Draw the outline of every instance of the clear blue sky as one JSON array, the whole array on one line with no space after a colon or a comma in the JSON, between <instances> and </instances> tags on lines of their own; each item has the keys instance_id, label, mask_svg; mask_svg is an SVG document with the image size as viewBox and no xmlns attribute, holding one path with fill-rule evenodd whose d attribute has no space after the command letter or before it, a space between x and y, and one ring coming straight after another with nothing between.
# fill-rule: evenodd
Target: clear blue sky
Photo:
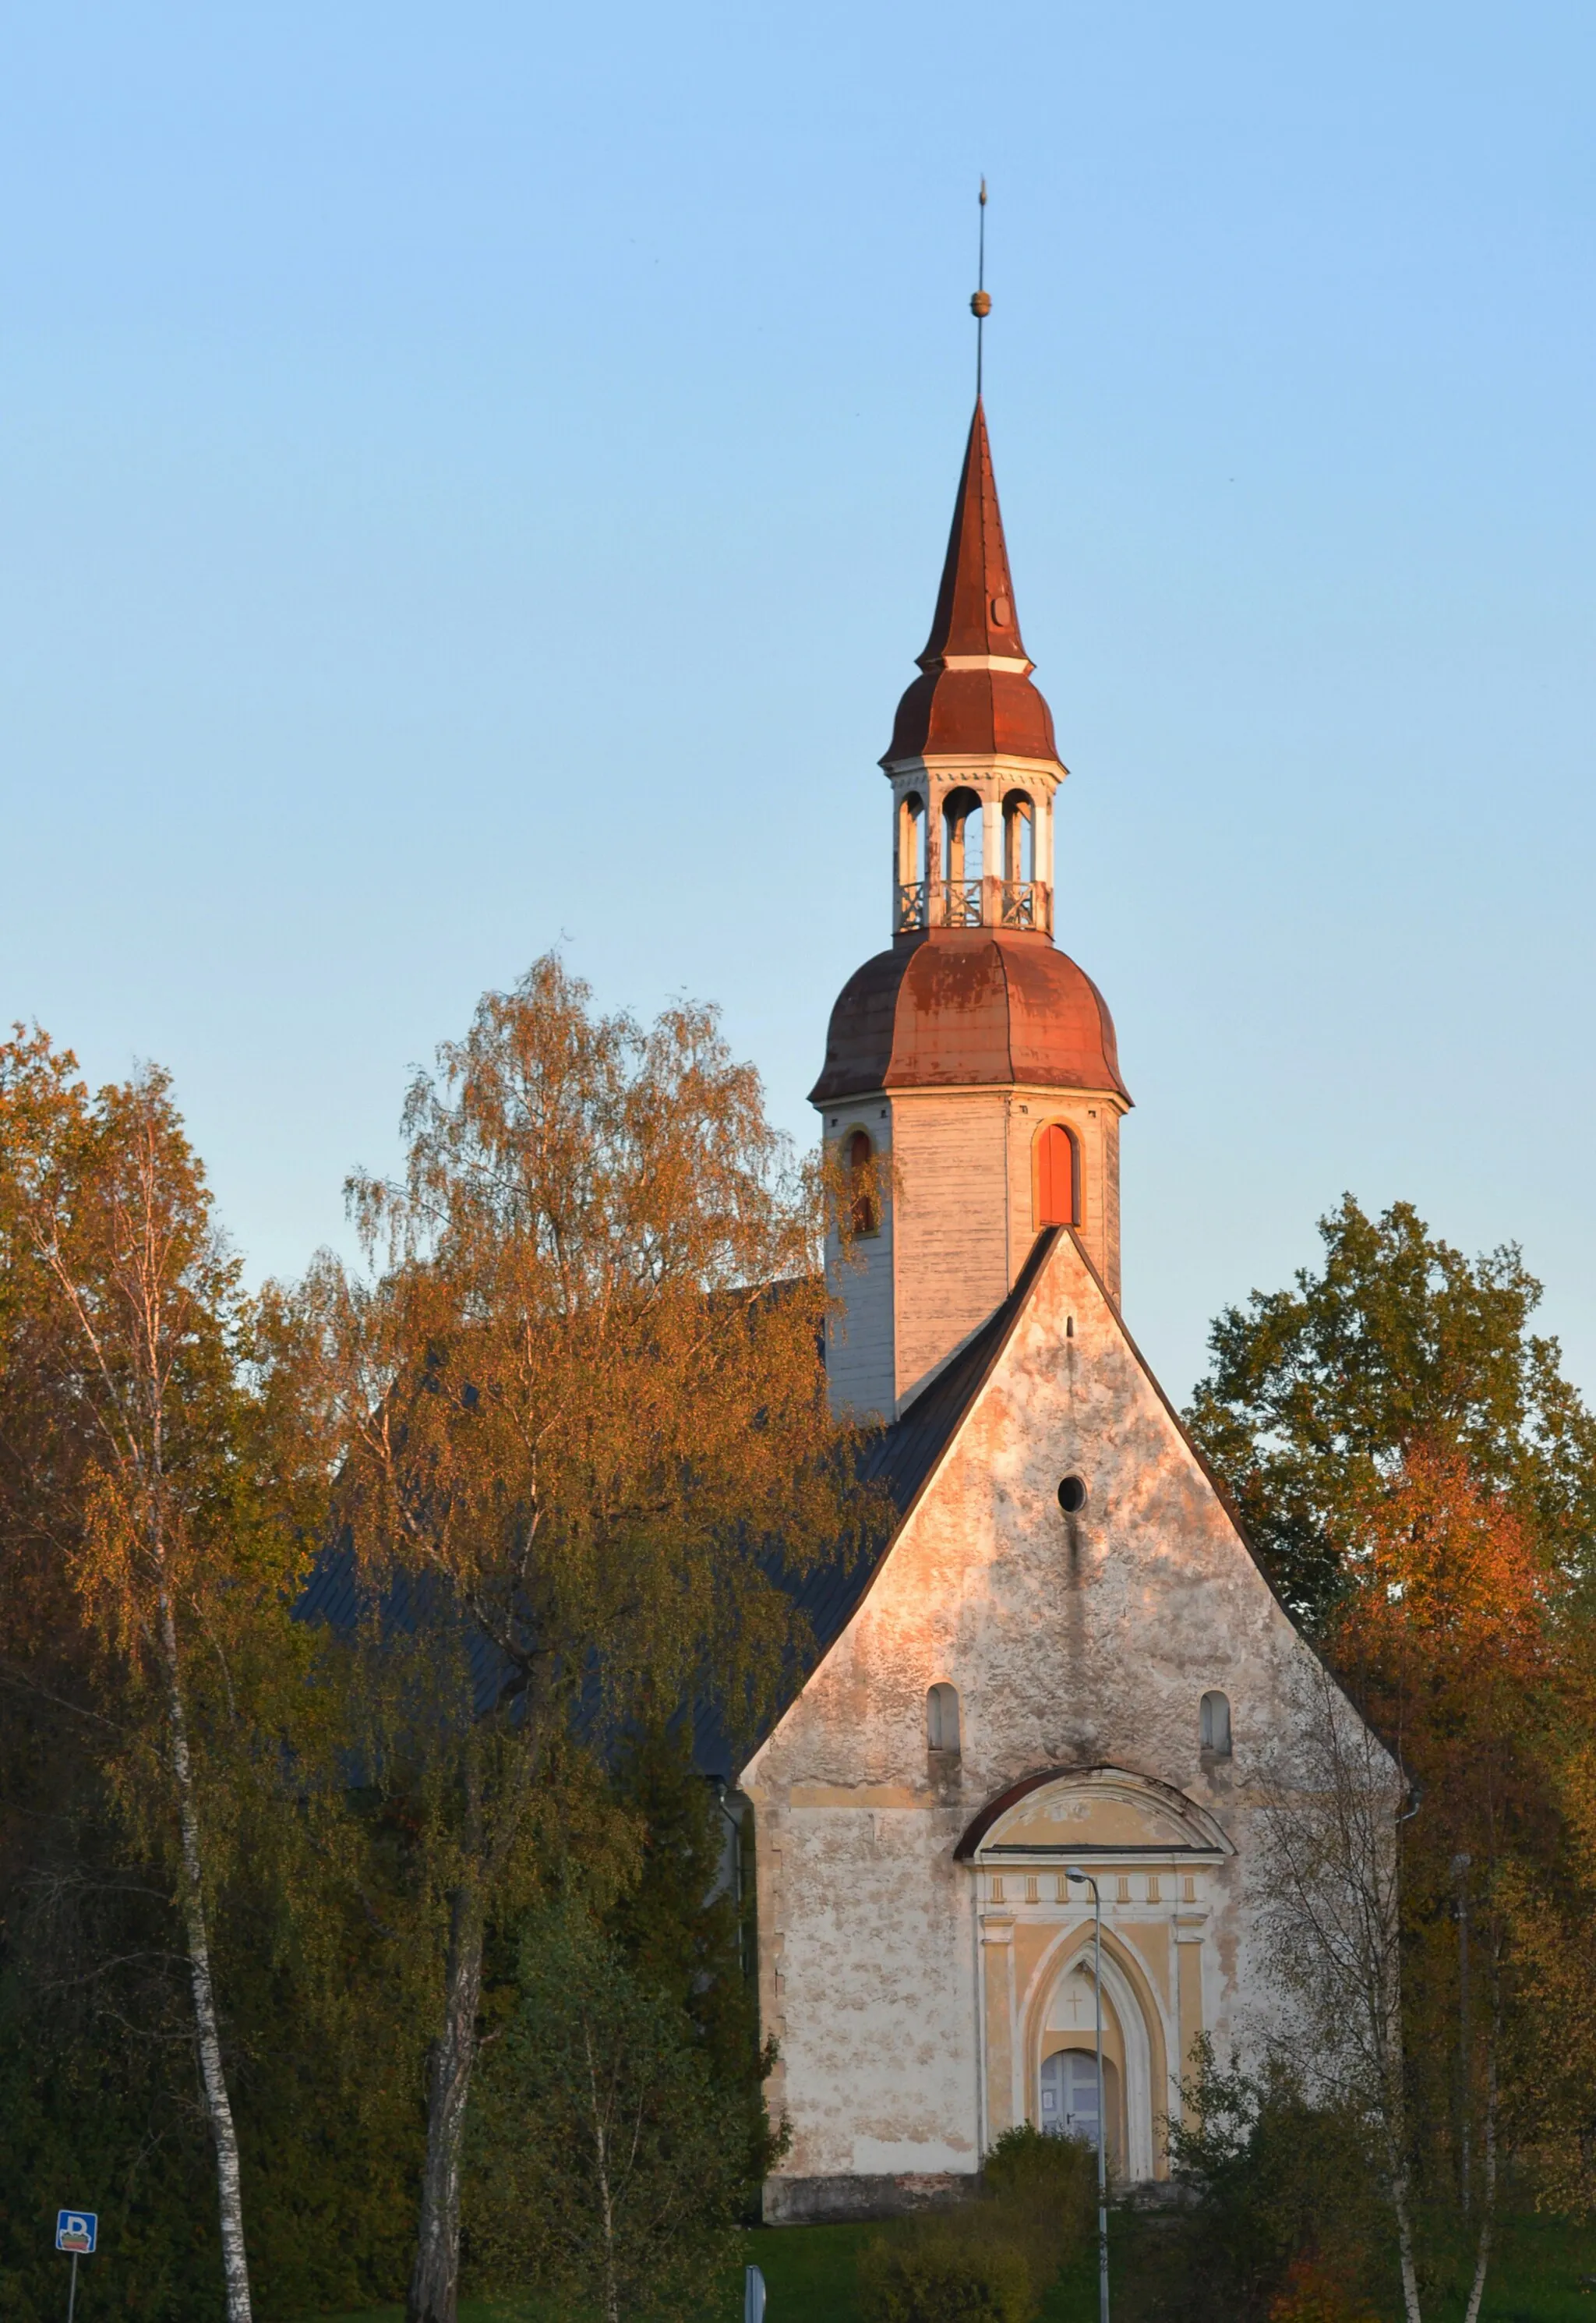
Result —
<instances>
[{"instance_id":1,"label":"clear blue sky","mask_svg":"<svg viewBox=\"0 0 1596 2323\"><path fill-rule=\"evenodd\" d=\"M343 1228L344 1171L391 1165L407 1071L556 939L608 1005L714 997L797 1135L835 988L885 938L886 786L874 766L928 623L970 397L975 182L990 177L988 404L1021 615L1072 774L1061 808L1059 937L1105 989L1137 1106L1124 1137L1126 1313L1177 1396L1200 1369L1208 1316L1314 1254L1313 1220L1348 1187L1373 1206L1404 1195L1465 1248L1521 1239L1576 1377L1596 1394L1592 1141L1592 264L1596 14L1588 5L1164 5L529 6L289 0L35 5L8 9L0 82L0 1010L41 1021L102 1079L146 1056L166 1062L252 1272L292 1272Z\"/></svg>"}]
</instances>

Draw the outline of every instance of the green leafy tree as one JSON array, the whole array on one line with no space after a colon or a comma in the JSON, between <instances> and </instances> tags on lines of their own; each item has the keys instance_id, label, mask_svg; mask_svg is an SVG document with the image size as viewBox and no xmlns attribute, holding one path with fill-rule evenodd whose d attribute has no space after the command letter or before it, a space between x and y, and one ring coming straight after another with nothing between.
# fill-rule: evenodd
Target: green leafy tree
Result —
<instances>
[{"instance_id":1,"label":"green leafy tree","mask_svg":"<svg viewBox=\"0 0 1596 2323\"><path fill-rule=\"evenodd\" d=\"M1371 1219L1350 1195L1319 1224L1325 1253L1320 1271L1300 1270L1291 1290L1252 1293L1245 1306L1225 1308L1209 1332L1213 1361L1187 1415L1195 1437L1228 1484L1285 1602L1316 1629L1327 1623L1346 1585L1351 1528L1416 1443L1463 1453L1476 1478L1504 1493L1566 1566L1583 1567L1596 1525L1596 1423L1562 1373L1557 1342L1529 1328L1542 1290L1512 1244L1472 1261L1433 1235L1410 1205L1399 1203Z\"/></svg>"},{"instance_id":2,"label":"green leafy tree","mask_svg":"<svg viewBox=\"0 0 1596 2323\"><path fill-rule=\"evenodd\" d=\"M472 2179L470 2226L473 2262L485 2284L511 2304L530 2287L620 2323L623 2317L665 2318L702 2312L728 2264L730 2225L748 2187L747 2124L713 2079L692 2020L680 2004L637 1974L582 1904L567 1900L535 1916L521 1944L519 2006L483 2061L472 2139L482 2163Z\"/></svg>"},{"instance_id":3,"label":"green leafy tree","mask_svg":"<svg viewBox=\"0 0 1596 2323\"><path fill-rule=\"evenodd\" d=\"M782 2144L768 2121L762 2088L776 2060L774 2043L761 2043L751 1951L755 1932L751 1893L742 1893L739 1868L743 1834L737 1813L693 1764L690 1727L684 1720L671 1727L654 1720L629 1736L618 1755L613 1778L614 1797L633 1820L638 1837L637 1868L606 1915L606 1924L638 1979L671 1998L692 2024L705 2064L729 2115L742 2114L747 2151L745 2175L754 2183L767 2176Z\"/></svg>"}]
</instances>

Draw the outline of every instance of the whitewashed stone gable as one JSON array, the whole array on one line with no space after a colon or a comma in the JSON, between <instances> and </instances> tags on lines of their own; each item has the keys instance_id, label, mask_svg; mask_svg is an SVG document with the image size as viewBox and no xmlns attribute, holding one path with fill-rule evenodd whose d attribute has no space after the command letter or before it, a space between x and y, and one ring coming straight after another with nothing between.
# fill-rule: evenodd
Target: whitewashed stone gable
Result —
<instances>
[{"instance_id":1,"label":"whitewashed stone gable","mask_svg":"<svg viewBox=\"0 0 1596 2323\"><path fill-rule=\"evenodd\" d=\"M851 1616L741 1777L756 1815L763 2023L782 2046L772 2108L789 2118L793 2144L766 2194L771 2217L847 2214L973 2172L991 2139L1015 2119L1038 2116L1050 2054L1079 2043L1080 1965L1090 1911L1060 1879L1065 1848L1090 1847L1104 1886L1112 2136L1131 2175L1163 2174L1159 2118L1179 2105L1179 2080L1198 2032L1226 2044L1271 2012L1248 1886L1264 1761L1289 1746L1308 1655L1132 1341L1075 1235L1052 1235L990 1364ZM959 1755L928 1749L927 1689L958 1690ZM1210 1690L1228 1698L1234 1749L1227 1758L1202 1749L1199 1704ZM962 1859L959 1842L1005 1793L1037 1776L1041 1783ZM1064 1515L1058 1487L1076 1474L1087 1492L1078 1516Z\"/></svg>"}]
</instances>

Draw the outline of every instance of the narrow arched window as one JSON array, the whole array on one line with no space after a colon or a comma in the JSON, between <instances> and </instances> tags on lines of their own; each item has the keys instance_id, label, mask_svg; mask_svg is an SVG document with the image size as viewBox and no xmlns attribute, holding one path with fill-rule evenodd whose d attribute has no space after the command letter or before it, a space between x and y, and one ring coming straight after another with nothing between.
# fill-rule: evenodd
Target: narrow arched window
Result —
<instances>
[{"instance_id":1,"label":"narrow arched window","mask_svg":"<svg viewBox=\"0 0 1596 2323\"><path fill-rule=\"evenodd\" d=\"M874 1149L867 1132L857 1128L848 1139L846 1155L851 1232L857 1236L869 1236L877 1234L879 1222L875 1184Z\"/></svg>"},{"instance_id":2,"label":"narrow arched window","mask_svg":"<svg viewBox=\"0 0 1596 2323\"><path fill-rule=\"evenodd\" d=\"M956 1756L960 1752L959 1708L958 1692L952 1685L942 1682L931 1685L927 1694L927 1739L929 1750Z\"/></svg>"},{"instance_id":3,"label":"narrow arched window","mask_svg":"<svg viewBox=\"0 0 1596 2323\"><path fill-rule=\"evenodd\" d=\"M1080 1217L1080 1179L1078 1147L1071 1133L1060 1124L1048 1124L1039 1134L1036 1143L1036 1223L1039 1227L1078 1225Z\"/></svg>"},{"instance_id":4,"label":"narrow arched window","mask_svg":"<svg viewBox=\"0 0 1596 2323\"><path fill-rule=\"evenodd\" d=\"M1200 1744L1203 1752L1217 1758L1229 1757L1232 1753L1231 1713L1228 1697L1221 1691L1207 1691L1201 1697L1199 1722Z\"/></svg>"}]
</instances>

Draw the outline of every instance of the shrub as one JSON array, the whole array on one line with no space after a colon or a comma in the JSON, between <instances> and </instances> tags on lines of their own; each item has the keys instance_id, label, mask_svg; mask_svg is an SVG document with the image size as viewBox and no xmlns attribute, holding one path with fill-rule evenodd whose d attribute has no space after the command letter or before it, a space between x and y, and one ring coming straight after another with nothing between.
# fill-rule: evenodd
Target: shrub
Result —
<instances>
[{"instance_id":1,"label":"shrub","mask_svg":"<svg viewBox=\"0 0 1596 2323\"><path fill-rule=\"evenodd\" d=\"M1206 2039L1196 2049L1197 2071L1183 2087L1188 2118L1169 2124L1172 2172L1188 2199L1160 2236L1162 2265L1171 2278L1159 2311L1185 2323L1355 2323L1369 2311L1362 2300L1381 2246L1383 2218L1366 2123L1347 2107L1312 2100L1287 2061L1271 2057L1256 2078L1234 2061L1222 2068Z\"/></svg>"},{"instance_id":2,"label":"shrub","mask_svg":"<svg viewBox=\"0 0 1596 2323\"><path fill-rule=\"evenodd\" d=\"M1035 2311L1031 2276L1023 2254L1011 2245L959 2232L954 2220L918 2223L916 2230L900 2239L877 2241L867 2248L859 2264L860 2309L865 2323L1027 2323Z\"/></svg>"},{"instance_id":3,"label":"shrub","mask_svg":"<svg viewBox=\"0 0 1596 2323\"><path fill-rule=\"evenodd\" d=\"M864 2323L1027 2323L1037 2312L1039 2297L1090 2236L1096 2174L1095 2154L1078 2141L1050 2137L1025 2124L1003 2134L986 2159L978 2194L951 2211L901 2221L868 2247L860 2263Z\"/></svg>"},{"instance_id":4,"label":"shrub","mask_svg":"<svg viewBox=\"0 0 1596 2323\"><path fill-rule=\"evenodd\" d=\"M1065 2201L1074 2199L1079 2189L1095 2189L1096 2158L1094 2149L1079 2138L1048 2135L1026 2122L1003 2132L987 2154L981 2172L986 2191L999 2197L1035 2191Z\"/></svg>"},{"instance_id":5,"label":"shrub","mask_svg":"<svg viewBox=\"0 0 1596 2323\"><path fill-rule=\"evenodd\" d=\"M1019 2249L1026 2259L1033 2283L1041 2291L1087 2243L1092 2235L1096 2186L1096 2154L1080 2140L1045 2135L1028 2123L1006 2130L995 2142L983 2164L983 2199L976 2216L987 2232Z\"/></svg>"}]
</instances>

